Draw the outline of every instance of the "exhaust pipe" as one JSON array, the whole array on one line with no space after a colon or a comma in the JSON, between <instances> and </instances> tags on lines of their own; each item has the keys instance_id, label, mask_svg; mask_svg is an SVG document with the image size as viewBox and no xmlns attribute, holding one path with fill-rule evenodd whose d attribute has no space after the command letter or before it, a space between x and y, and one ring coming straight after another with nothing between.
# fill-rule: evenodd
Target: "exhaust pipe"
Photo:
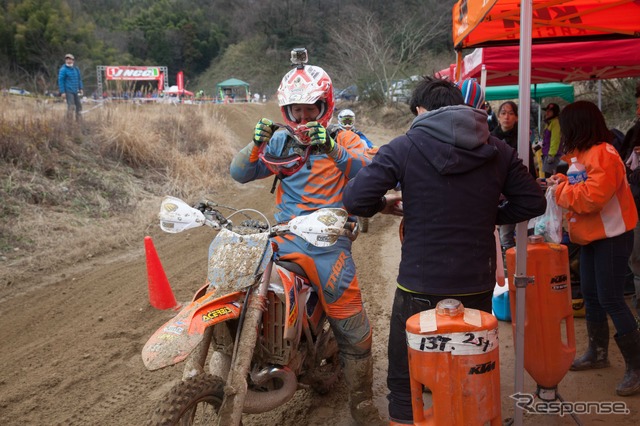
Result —
<instances>
[{"instance_id":1,"label":"exhaust pipe","mask_svg":"<svg viewBox=\"0 0 640 426\"><path fill-rule=\"evenodd\" d=\"M245 398L243 410L244 413L255 414L266 412L274 409L282 405L292 398L298 387L298 382L296 376L290 368L286 367L279 368L277 367L268 367L257 373L251 375L252 381L258 385L260 385L274 379L282 381L282 385L279 389L262 392L253 391L249 389Z\"/></svg>"}]
</instances>

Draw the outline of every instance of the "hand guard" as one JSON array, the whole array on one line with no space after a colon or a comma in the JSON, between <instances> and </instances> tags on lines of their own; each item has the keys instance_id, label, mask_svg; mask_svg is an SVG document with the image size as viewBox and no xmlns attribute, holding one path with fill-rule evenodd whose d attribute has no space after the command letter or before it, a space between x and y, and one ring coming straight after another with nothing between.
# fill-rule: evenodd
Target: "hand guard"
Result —
<instances>
[{"instance_id":1,"label":"hand guard","mask_svg":"<svg viewBox=\"0 0 640 426\"><path fill-rule=\"evenodd\" d=\"M272 121L266 118L261 118L259 122L256 125L254 131L253 141L256 146L260 146L261 144L269 142L276 128L277 128Z\"/></svg>"},{"instance_id":2,"label":"hand guard","mask_svg":"<svg viewBox=\"0 0 640 426\"><path fill-rule=\"evenodd\" d=\"M318 147L319 151L325 154L328 154L333 151L336 147L334 139L328 134L326 129L320 123L316 122L310 122L306 124L308 130L308 135L311 141L311 145Z\"/></svg>"},{"instance_id":3,"label":"hand guard","mask_svg":"<svg viewBox=\"0 0 640 426\"><path fill-rule=\"evenodd\" d=\"M192 206L192 207L202 212L203 213L206 211L207 207L207 203L204 201L200 201L196 203Z\"/></svg>"}]
</instances>

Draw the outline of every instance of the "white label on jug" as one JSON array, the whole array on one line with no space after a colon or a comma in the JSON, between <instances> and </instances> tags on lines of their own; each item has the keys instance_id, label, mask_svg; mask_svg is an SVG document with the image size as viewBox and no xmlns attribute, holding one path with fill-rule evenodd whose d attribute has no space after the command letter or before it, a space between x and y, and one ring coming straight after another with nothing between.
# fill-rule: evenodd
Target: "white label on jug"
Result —
<instances>
[{"instance_id":1,"label":"white label on jug","mask_svg":"<svg viewBox=\"0 0 640 426\"><path fill-rule=\"evenodd\" d=\"M436 309L431 309L429 310L420 312L419 317L420 332L423 333L432 332L437 330L436 315Z\"/></svg>"},{"instance_id":2,"label":"white label on jug","mask_svg":"<svg viewBox=\"0 0 640 426\"><path fill-rule=\"evenodd\" d=\"M424 335L411 333L407 331L407 343L409 348L417 351L443 353L448 352L452 355L477 355L490 352L498 348L498 328L491 330L484 330L465 332L461 332L442 334Z\"/></svg>"},{"instance_id":3,"label":"white label on jug","mask_svg":"<svg viewBox=\"0 0 640 426\"><path fill-rule=\"evenodd\" d=\"M476 309L465 308L464 315L463 319L465 323L472 325L476 327L481 327L482 325L482 319L480 311Z\"/></svg>"}]
</instances>

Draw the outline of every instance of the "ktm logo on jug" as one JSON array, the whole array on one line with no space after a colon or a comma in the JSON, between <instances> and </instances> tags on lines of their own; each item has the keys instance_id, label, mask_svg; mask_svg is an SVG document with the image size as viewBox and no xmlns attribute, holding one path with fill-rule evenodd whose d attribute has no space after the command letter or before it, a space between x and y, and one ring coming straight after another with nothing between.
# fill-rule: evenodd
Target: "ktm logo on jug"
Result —
<instances>
[{"instance_id":1,"label":"ktm logo on jug","mask_svg":"<svg viewBox=\"0 0 640 426\"><path fill-rule=\"evenodd\" d=\"M559 275L552 277L550 283L553 284L565 282L567 281L567 276L566 274L562 274L560 275Z\"/></svg>"},{"instance_id":2,"label":"ktm logo on jug","mask_svg":"<svg viewBox=\"0 0 640 426\"><path fill-rule=\"evenodd\" d=\"M491 361L482 364L478 364L470 368L468 375L478 374L484 374L489 372L495 369L495 361Z\"/></svg>"}]
</instances>

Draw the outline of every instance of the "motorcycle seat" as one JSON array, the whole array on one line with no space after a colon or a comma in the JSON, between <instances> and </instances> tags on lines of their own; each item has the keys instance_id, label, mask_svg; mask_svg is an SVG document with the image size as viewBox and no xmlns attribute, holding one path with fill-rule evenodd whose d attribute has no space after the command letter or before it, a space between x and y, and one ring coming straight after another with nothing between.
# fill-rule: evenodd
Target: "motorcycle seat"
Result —
<instances>
[{"instance_id":1,"label":"motorcycle seat","mask_svg":"<svg viewBox=\"0 0 640 426\"><path fill-rule=\"evenodd\" d=\"M276 263L276 264L305 278L308 279L308 278L305 272L301 266L294 262L289 261L285 260L278 260L274 262Z\"/></svg>"}]
</instances>

